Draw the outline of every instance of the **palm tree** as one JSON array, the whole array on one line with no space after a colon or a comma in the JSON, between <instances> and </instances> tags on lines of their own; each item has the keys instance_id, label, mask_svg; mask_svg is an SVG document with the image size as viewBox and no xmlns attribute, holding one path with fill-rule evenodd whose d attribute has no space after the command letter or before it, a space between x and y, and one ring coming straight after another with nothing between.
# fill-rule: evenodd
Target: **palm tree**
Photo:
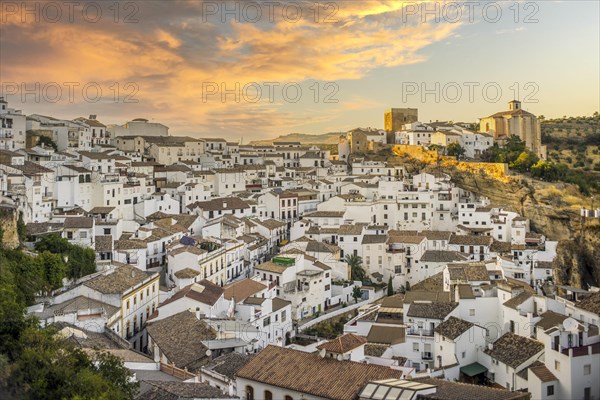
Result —
<instances>
[{"instance_id":1,"label":"palm tree","mask_svg":"<svg viewBox=\"0 0 600 400\"><path fill-rule=\"evenodd\" d=\"M360 281L362 282L365 278L365 272L362 266L362 258L359 256L351 254L347 254L345 258L345 262L350 266L351 270L351 279L354 281Z\"/></svg>"},{"instance_id":2,"label":"palm tree","mask_svg":"<svg viewBox=\"0 0 600 400\"><path fill-rule=\"evenodd\" d=\"M355 285L352 292L352 296L354 299L356 304L357 302L359 301L357 300L362 298L362 291L360 287L356 286Z\"/></svg>"}]
</instances>

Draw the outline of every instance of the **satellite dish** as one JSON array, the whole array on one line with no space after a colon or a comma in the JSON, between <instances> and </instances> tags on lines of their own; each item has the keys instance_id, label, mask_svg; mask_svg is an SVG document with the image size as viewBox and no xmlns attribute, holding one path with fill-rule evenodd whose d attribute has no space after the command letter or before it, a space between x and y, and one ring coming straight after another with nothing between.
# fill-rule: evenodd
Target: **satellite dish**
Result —
<instances>
[{"instance_id":1,"label":"satellite dish","mask_svg":"<svg viewBox=\"0 0 600 400\"><path fill-rule=\"evenodd\" d=\"M324 358L326 354L326 349L324 348L320 350L319 355L322 358Z\"/></svg>"},{"instance_id":2,"label":"satellite dish","mask_svg":"<svg viewBox=\"0 0 600 400\"><path fill-rule=\"evenodd\" d=\"M343 360L343 356L342 354L338 354L337 359L338 361L342 361Z\"/></svg>"},{"instance_id":3,"label":"satellite dish","mask_svg":"<svg viewBox=\"0 0 600 400\"><path fill-rule=\"evenodd\" d=\"M209 348L206 352L206 356L210 357L212 353L212 352Z\"/></svg>"},{"instance_id":4,"label":"satellite dish","mask_svg":"<svg viewBox=\"0 0 600 400\"><path fill-rule=\"evenodd\" d=\"M563 321L563 326L566 331L571 332L575 332L578 330L579 324L576 320L570 317Z\"/></svg>"}]
</instances>

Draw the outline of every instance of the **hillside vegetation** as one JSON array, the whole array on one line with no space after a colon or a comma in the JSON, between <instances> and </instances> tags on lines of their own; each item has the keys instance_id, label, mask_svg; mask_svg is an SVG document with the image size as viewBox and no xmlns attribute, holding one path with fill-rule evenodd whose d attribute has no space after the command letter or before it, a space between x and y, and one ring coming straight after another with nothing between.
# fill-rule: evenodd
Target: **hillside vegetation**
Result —
<instances>
[{"instance_id":1,"label":"hillside vegetation","mask_svg":"<svg viewBox=\"0 0 600 400\"><path fill-rule=\"evenodd\" d=\"M312 144L317 145L337 145L339 140L339 136L346 133L342 132L329 132L331 133L319 134L309 134L293 133L282 135L274 139L254 141L250 142L250 144L257 145L266 145L271 144L274 142L283 141L292 142L300 142L306 145Z\"/></svg>"},{"instance_id":2,"label":"hillside vegetation","mask_svg":"<svg viewBox=\"0 0 600 400\"><path fill-rule=\"evenodd\" d=\"M548 160L557 163L566 165L570 169L578 171L590 180L600 181L600 115L596 112L592 117L565 117L557 119L543 120L541 124L542 130L542 142L548 147Z\"/></svg>"}]
</instances>

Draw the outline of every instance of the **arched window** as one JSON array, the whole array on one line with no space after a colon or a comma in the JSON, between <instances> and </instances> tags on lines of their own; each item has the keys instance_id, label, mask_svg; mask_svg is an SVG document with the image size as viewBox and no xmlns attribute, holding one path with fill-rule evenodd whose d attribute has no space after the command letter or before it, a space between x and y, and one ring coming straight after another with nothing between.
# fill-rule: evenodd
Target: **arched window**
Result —
<instances>
[{"instance_id":1,"label":"arched window","mask_svg":"<svg viewBox=\"0 0 600 400\"><path fill-rule=\"evenodd\" d=\"M273 400L272 392L268 391L269 390L265 390L264 395L264 400Z\"/></svg>"},{"instance_id":2,"label":"arched window","mask_svg":"<svg viewBox=\"0 0 600 400\"><path fill-rule=\"evenodd\" d=\"M246 391L245 389L246 395L246 400L254 400L254 391L253 387L248 385L247 387L246 385Z\"/></svg>"},{"instance_id":3,"label":"arched window","mask_svg":"<svg viewBox=\"0 0 600 400\"><path fill-rule=\"evenodd\" d=\"M489 132L489 123L486 123L486 132Z\"/></svg>"},{"instance_id":4,"label":"arched window","mask_svg":"<svg viewBox=\"0 0 600 400\"><path fill-rule=\"evenodd\" d=\"M293 400L293 398L291 396L287 395L286 395L284 399L285 400Z\"/></svg>"}]
</instances>

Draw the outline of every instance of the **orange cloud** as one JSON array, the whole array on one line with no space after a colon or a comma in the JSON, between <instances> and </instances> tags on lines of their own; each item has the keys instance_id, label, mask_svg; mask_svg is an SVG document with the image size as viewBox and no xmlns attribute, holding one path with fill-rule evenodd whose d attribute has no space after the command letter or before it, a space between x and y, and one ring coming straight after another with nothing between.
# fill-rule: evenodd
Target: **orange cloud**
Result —
<instances>
[{"instance_id":1,"label":"orange cloud","mask_svg":"<svg viewBox=\"0 0 600 400\"><path fill-rule=\"evenodd\" d=\"M449 38L460 25L420 23L397 24L394 30L385 21L399 17L405 2L397 1L339 2L338 23L318 23L307 18L293 24L281 18L272 23L202 22L192 12L201 6L172 1L167 8L154 2L140 2L141 11L139 24L115 24L110 21L102 21L98 24L80 23L21 23L14 17L2 22L0 44L0 74L7 82L99 82L105 84L135 82L139 87L139 103L134 109L137 117L143 113L172 127L172 132L210 134L213 129L236 138L242 135L272 135L300 129L304 125L331 118L325 110L321 115L301 110L295 115L282 111L281 99L273 104L265 98L254 104L239 104L232 101L202 101L203 82L225 83L228 88L255 82L303 82L309 79L325 81L355 80L364 77L374 69L422 62L426 59L418 52L430 44ZM349 98L346 109L356 109L360 103ZM49 105L45 113L52 114L54 105ZM94 113L95 104L89 104L90 113ZM20 107L28 111L26 103Z\"/></svg>"}]
</instances>

